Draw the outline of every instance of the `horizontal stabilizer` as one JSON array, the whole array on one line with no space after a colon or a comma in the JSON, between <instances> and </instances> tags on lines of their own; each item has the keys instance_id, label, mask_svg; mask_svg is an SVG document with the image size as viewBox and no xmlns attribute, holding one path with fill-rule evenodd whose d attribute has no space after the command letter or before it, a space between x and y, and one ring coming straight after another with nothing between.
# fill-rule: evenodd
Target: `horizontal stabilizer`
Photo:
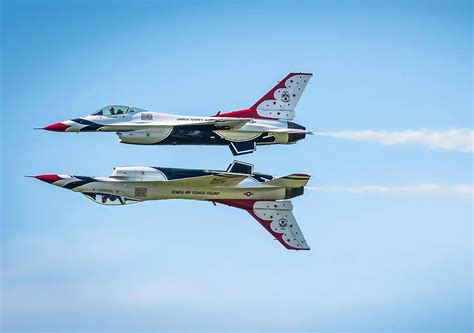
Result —
<instances>
[{"instance_id":1,"label":"horizontal stabilizer","mask_svg":"<svg viewBox=\"0 0 474 333\"><path fill-rule=\"evenodd\" d=\"M310 175L302 174L291 174L289 175L275 178L271 180L264 183L266 185L274 186L278 187L282 187L297 188L306 186L310 178Z\"/></svg>"}]
</instances>

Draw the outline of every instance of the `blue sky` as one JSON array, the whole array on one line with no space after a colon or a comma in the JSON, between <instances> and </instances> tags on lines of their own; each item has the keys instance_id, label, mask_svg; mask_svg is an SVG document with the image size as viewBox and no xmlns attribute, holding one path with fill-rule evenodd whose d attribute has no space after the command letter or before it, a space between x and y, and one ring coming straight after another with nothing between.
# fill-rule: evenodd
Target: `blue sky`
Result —
<instances>
[{"instance_id":1,"label":"blue sky","mask_svg":"<svg viewBox=\"0 0 474 333\"><path fill-rule=\"evenodd\" d=\"M397 2L197 2L89 2L3 1L2 6L2 72L1 76L2 208L2 325L4 330L102 331L107 330L237 330L472 331L472 198L468 196L309 192L293 201L296 217L312 249L308 252L287 252L245 212L221 206L189 201L156 201L121 207L99 206L79 195L22 176L34 174L53 173L105 176L117 165L143 165L223 169L234 159L227 147L196 147L136 146L119 144L114 134L65 134L35 131L31 128L92 113L106 104L126 104L160 112L195 115L209 115L250 106L289 71L307 71L315 73L298 105L295 121L317 131L472 128L472 5L468 2L405 1ZM472 184L472 154L407 145L390 146L312 136L294 146L259 147L257 152L241 159L254 164L257 171L279 174L302 172L312 174L311 186L400 186L423 183L450 184Z\"/></svg>"}]
</instances>

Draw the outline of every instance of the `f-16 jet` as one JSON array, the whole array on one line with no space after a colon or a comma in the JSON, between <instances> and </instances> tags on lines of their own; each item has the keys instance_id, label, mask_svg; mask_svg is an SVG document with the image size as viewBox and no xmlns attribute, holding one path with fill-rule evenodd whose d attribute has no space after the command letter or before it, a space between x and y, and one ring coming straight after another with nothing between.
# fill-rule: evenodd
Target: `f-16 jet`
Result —
<instances>
[{"instance_id":1,"label":"f-16 jet","mask_svg":"<svg viewBox=\"0 0 474 333\"><path fill-rule=\"evenodd\" d=\"M281 177L277 177L267 174L254 172L253 165L238 161L234 161L226 171L139 166L115 167L110 177L90 177L56 174L42 174L34 177L50 184L77 192L100 204L109 205L123 205L150 200L177 199L199 200L222 204L245 210L255 219L276 239L286 248L292 250L310 250L292 212L292 203L288 199L302 195L310 176L305 174L292 174Z\"/></svg>"},{"instance_id":2,"label":"f-16 jet","mask_svg":"<svg viewBox=\"0 0 474 333\"><path fill-rule=\"evenodd\" d=\"M311 134L305 127L291 121L295 116L295 108L312 74L308 73L290 73L254 104L251 108L224 113L219 112L213 116L196 116L176 115L153 112L134 107L119 105L112 105L104 107L92 114L79 118L63 121L46 126L45 130L61 132L116 132L121 143L147 145L228 145L235 156L250 153L256 150L256 145L291 144L305 138L306 134Z\"/></svg>"}]
</instances>

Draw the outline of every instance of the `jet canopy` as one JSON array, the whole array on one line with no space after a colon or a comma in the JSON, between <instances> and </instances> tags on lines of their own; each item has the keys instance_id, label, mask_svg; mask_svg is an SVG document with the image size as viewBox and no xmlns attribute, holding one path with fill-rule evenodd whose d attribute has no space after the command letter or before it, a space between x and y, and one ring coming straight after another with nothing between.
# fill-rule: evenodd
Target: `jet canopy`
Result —
<instances>
[{"instance_id":1,"label":"jet canopy","mask_svg":"<svg viewBox=\"0 0 474 333\"><path fill-rule=\"evenodd\" d=\"M110 105L104 107L100 109L95 113L92 115L96 115L111 116L124 114L131 113L136 113L146 111L135 107L131 107L122 105Z\"/></svg>"}]
</instances>

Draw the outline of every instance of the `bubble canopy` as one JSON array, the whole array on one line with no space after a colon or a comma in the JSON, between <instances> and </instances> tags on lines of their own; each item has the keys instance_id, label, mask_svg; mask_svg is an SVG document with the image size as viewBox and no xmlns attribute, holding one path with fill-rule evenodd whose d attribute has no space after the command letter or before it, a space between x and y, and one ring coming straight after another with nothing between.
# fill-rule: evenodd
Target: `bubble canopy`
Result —
<instances>
[{"instance_id":1,"label":"bubble canopy","mask_svg":"<svg viewBox=\"0 0 474 333\"><path fill-rule=\"evenodd\" d=\"M102 108L97 111L97 112L93 113L93 115L97 115L110 116L120 115L130 113L136 113L141 112L147 110L140 109L138 108L121 105L110 105Z\"/></svg>"}]
</instances>

